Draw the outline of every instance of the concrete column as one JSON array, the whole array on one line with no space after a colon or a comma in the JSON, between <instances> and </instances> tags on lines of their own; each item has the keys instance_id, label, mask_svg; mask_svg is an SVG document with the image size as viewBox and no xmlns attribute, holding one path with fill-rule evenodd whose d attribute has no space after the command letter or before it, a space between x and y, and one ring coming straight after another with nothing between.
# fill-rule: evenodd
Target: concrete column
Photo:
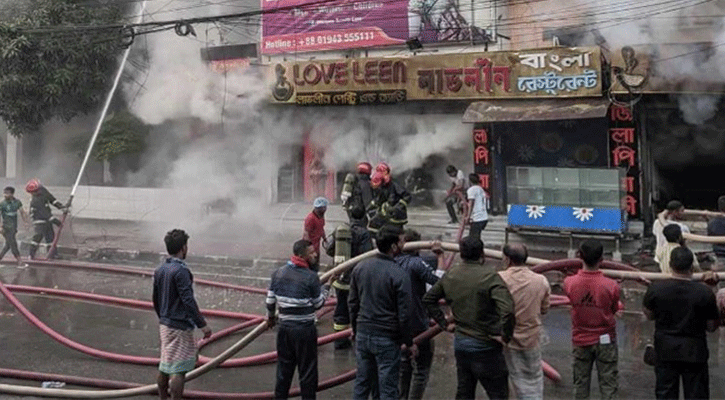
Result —
<instances>
[{"instance_id":1,"label":"concrete column","mask_svg":"<svg viewBox=\"0 0 725 400\"><path fill-rule=\"evenodd\" d=\"M22 140L17 138L6 131L6 141L5 164L5 177L9 179L20 179L22 174L22 164L20 155L22 154Z\"/></svg>"}]
</instances>

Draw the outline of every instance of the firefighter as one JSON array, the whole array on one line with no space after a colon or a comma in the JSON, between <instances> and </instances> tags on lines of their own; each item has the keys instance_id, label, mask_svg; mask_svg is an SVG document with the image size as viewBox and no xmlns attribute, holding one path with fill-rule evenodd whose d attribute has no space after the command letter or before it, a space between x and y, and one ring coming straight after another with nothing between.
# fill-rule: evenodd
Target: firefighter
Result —
<instances>
[{"instance_id":1,"label":"firefighter","mask_svg":"<svg viewBox=\"0 0 725 400\"><path fill-rule=\"evenodd\" d=\"M333 245L328 248L328 254L333 258L335 266L350 259L373 249L372 237L366 226L364 208L355 206L350 211L350 222L339 225L333 233ZM342 331L350 327L350 318L347 300L350 288L350 274L353 268L349 268L331 285L336 289L337 303L334 311L333 322L333 329L337 332ZM348 337L335 340L335 349L345 349L351 347L352 343Z\"/></svg>"},{"instance_id":2,"label":"firefighter","mask_svg":"<svg viewBox=\"0 0 725 400\"><path fill-rule=\"evenodd\" d=\"M369 227L370 231L376 232L383 226L387 224L398 226L402 228L407 222L407 207L411 200L411 195L403 186L392 180L390 167L385 163L380 163L377 167L371 179L371 186L373 189L373 200L369 208L371 217Z\"/></svg>"},{"instance_id":3,"label":"firefighter","mask_svg":"<svg viewBox=\"0 0 725 400\"><path fill-rule=\"evenodd\" d=\"M35 259L35 255L42 240L45 239L47 247L53 242L55 235L53 225L60 225L61 223L59 219L53 216L50 207L51 204L60 210L67 211L67 208L59 201L36 179L31 179L26 186L26 191L31 194L30 209L30 214L34 230L34 234L30 246L29 254L31 259Z\"/></svg>"},{"instance_id":4,"label":"firefighter","mask_svg":"<svg viewBox=\"0 0 725 400\"><path fill-rule=\"evenodd\" d=\"M366 162L359 162L356 167L356 173L348 173L345 178L340 198L341 198L343 207L347 213L349 218L352 218L350 214L351 210L356 207L360 207L366 210L372 201L373 195L370 180L370 176L372 172L372 167L370 163ZM367 222L365 217L366 224Z\"/></svg>"}]
</instances>

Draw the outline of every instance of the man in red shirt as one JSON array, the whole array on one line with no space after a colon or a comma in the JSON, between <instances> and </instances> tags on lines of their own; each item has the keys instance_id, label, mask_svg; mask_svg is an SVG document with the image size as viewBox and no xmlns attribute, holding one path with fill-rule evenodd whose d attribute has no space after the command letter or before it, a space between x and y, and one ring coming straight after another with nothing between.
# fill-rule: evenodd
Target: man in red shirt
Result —
<instances>
[{"instance_id":1,"label":"man in red shirt","mask_svg":"<svg viewBox=\"0 0 725 400\"><path fill-rule=\"evenodd\" d=\"M329 202L325 197L317 197L313 203L314 210L308 214L304 222L304 230L302 239L306 240L312 243L312 245L318 255L317 257L317 261L314 265L310 265L310 269L316 272L319 270L320 240L327 246L327 241L324 228L325 222L324 216Z\"/></svg>"},{"instance_id":2,"label":"man in red shirt","mask_svg":"<svg viewBox=\"0 0 725 400\"><path fill-rule=\"evenodd\" d=\"M589 399L591 376L593 364L596 360L601 396L603 400L614 398L618 389L617 375L618 371L618 350L616 340L616 328L615 313L619 310L620 288L614 280L605 277L599 269L603 256L603 248L601 242L594 240L586 240L579 246L578 257L584 261L583 267L576 275L565 278L564 289L571 302L572 335L573 349L573 372L575 391L575 399Z\"/></svg>"}]
</instances>

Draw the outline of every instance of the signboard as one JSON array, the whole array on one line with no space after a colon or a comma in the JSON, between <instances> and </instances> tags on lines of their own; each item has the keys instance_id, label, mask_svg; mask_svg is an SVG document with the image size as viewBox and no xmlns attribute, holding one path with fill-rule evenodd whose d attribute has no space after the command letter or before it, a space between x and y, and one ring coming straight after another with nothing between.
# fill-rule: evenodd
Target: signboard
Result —
<instances>
[{"instance_id":1,"label":"signboard","mask_svg":"<svg viewBox=\"0 0 725 400\"><path fill-rule=\"evenodd\" d=\"M627 172L623 184L626 194L623 200L623 207L631 218L636 218L640 216L641 202L640 186L641 182L638 149L638 144L637 125L631 109L629 108L612 105L609 111L609 119L610 127L608 135L609 137L609 143L610 167L625 167Z\"/></svg>"},{"instance_id":2,"label":"signboard","mask_svg":"<svg viewBox=\"0 0 725 400\"><path fill-rule=\"evenodd\" d=\"M314 0L262 0L262 33L261 54L270 54L341 49L399 44L403 44L408 38L407 20L408 2L399 0L387 1L378 0L358 1L335 0L322 2ZM280 8L283 9L275 12L271 11Z\"/></svg>"},{"instance_id":3,"label":"signboard","mask_svg":"<svg viewBox=\"0 0 725 400\"><path fill-rule=\"evenodd\" d=\"M492 190L492 171L493 142L490 137L489 124L474 124L473 132L474 166L474 172L479 175L481 181L481 185L491 197L493 197Z\"/></svg>"},{"instance_id":4,"label":"signboard","mask_svg":"<svg viewBox=\"0 0 725 400\"><path fill-rule=\"evenodd\" d=\"M491 33L471 22L477 20L478 24L493 25L489 10L493 5L471 8L471 3L465 2L462 7L459 0L333 0L329 1L311 0L262 0L262 37L261 54L294 53L404 44L409 38L418 38L421 43L448 42L488 43L492 41Z\"/></svg>"},{"instance_id":5,"label":"signboard","mask_svg":"<svg viewBox=\"0 0 725 400\"><path fill-rule=\"evenodd\" d=\"M407 100L439 100L499 98L547 98L601 96L602 91L599 47L586 48L558 48L511 52L497 52L453 54L407 58L376 58L312 61L293 63L281 63L273 66L273 97L276 102L296 103L302 105L349 105L395 103Z\"/></svg>"}]
</instances>

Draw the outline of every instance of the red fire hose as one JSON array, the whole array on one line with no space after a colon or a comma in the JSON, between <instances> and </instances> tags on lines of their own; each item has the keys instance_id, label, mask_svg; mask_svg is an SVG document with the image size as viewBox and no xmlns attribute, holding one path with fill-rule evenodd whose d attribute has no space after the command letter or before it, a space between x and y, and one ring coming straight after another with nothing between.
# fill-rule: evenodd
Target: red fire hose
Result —
<instances>
[{"instance_id":1,"label":"red fire hose","mask_svg":"<svg viewBox=\"0 0 725 400\"><path fill-rule=\"evenodd\" d=\"M0 282L0 290L8 299L27 319L50 335L54 339L67 346L83 352L96 352L99 357L109 359L119 356L128 359L141 359L147 363L149 358L119 355L98 350L76 343L54 332L33 315ZM18 291L28 293L44 292L50 295L62 295L83 300L108 302L113 304L143 308L149 308L149 303L136 300L120 299L107 296L88 294L79 294L73 292L54 289L35 288L24 286L12 286ZM151 272L137 269L97 264L83 264L73 263L33 261L34 265L45 266L92 269L113 272L151 276ZM213 311L214 316L251 320L226 329L218 333L211 340L207 340L205 344L234 331L242 329L260 321L261 316L249 314L210 310L205 312ZM556 269L576 269L582 264L576 260L564 260L555 262L543 264L538 268L541 272ZM248 365L264 362L273 361L275 353L271 352L247 358L231 360L231 364ZM216 287L266 294L266 290L203 280L199 279L198 283ZM207 398L266 398L272 393L238 394L226 394L216 393ZM354 370L328 380L320 384L320 389L329 384L331 386L351 380L354 376ZM349 330L319 338L317 344L321 345L349 335ZM547 377L558 382L562 377L549 365L542 361L542 367ZM551 301L552 306L567 305L569 300L563 296L552 296ZM624 264L612 263L613 265L603 265L603 267L622 270L637 270ZM440 328L435 327L421 335L431 337L440 332ZM48 378L46 374L44 380L61 380L71 383L71 379L60 379ZM133 384L104 381L117 385L124 385L128 387ZM328 307L321 315L332 310ZM159 361L154 359L154 365Z\"/></svg>"}]
</instances>

